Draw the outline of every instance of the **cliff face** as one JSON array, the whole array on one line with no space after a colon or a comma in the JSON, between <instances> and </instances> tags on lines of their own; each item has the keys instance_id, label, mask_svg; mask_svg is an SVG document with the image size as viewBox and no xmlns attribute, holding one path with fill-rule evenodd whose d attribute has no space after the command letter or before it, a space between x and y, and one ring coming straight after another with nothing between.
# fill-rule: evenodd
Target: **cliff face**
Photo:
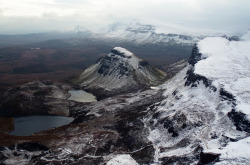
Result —
<instances>
[{"instance_id":1,"label":"cliff face","mask_svg":"<svg viewBox=\"0 0 250 165\"><path fill-rule=\"evenodd\" d=\"M115 47L115 48L111 50L111 53L102 58L97 61L97 63L91 66L84 71L80 76L73 80L74 83L78 84L88 90L89 90L98 95L114 95L122 92L129 91L136 89L148 87L154 85L158 85L163 81L165 77L165 73L150 65L148 62L138 58L134 54L123 48L119 47Z\"/></svg>"},{"instance_id":2,"label":"cliff face","mask_svg":"<svg viewBox=\"0 0 250 165\"><path fill-rule=\"evenodd\" d=\"M250 41L230 41L224 38L206 38L195 45L188 66L181 71L173 78L161 87L165 90L164 95L166 99L161 101L160 105L155 107L145 120L145 122L150 129L150 133L148 137L153 144L155 149L155 161L164 164L190 164L196 162L199 164L213 163L211 164L246 164L249 160L248 150L245 150L245 146L249 147L249 129L250 125L249 118L249 92L248 88L241 88L249 83L249 54L250 50L247 46Z\"/></svg>"}]
</instances>

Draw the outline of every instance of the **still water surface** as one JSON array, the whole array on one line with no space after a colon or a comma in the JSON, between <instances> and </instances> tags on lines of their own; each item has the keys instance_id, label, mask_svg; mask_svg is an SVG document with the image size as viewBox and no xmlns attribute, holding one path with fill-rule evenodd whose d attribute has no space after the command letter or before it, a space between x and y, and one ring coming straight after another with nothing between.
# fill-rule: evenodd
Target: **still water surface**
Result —
<instances>
[{"instance_id":1,"label":"still water surface","mask_svg":"<svg viewBox=\"0 0 250 165\"><path fill-rule=\"evenodd\" d=\"M25 117L22 117L14 118L14 131L10 133L11 135L24 136L28 136L34 133L49 129L54 127L58 127L69 124L69 123L73 121L74 118L69 117L55 116L29 116Z\"/></svg>"}]
</instances>

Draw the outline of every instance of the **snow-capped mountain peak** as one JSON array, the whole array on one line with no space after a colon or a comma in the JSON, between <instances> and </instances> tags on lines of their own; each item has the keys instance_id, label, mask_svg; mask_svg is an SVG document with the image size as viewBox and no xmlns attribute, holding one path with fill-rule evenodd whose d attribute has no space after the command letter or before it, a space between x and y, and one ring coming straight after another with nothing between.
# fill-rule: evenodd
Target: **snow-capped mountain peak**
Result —
<instances>
[{"instance_id":1,"label":"snow-capped mountain peak","mask_svg":"<svg viewBox=\"0 0 250 165\"><path fill-rule=\"evenodd\" d=\"M113 53L117 55L121 55L122 56L123 55L128 58L132 58L130 57L134 56L134 54L126 49L121 47L116 47L112 49L111 52L112 53Z\"/></svg>"},{"instance_id":2,"label":"snow-capped mountain peak","mask_svg":"<svg viewBox=\"0 0 250 165\"><path fill-rule=\"evenodd\" d=\"M120 60L122 60L119 62L123 62L122 61L126 63L128 64L126 65L130 65L136 70L138 70L139 64L140 61L144 61L141 59L140 59L137 57L131 52L124 48L120 47L116 47L112 49L110 54L106 55L109 57L115 57Z\"/></svg>"},{"instance_id":3,"label":"snow-capped mountain peak","mask_svg":"<svg viewBox=\"0 0 250 165\"><path fill-rule=\"evenodd\" d=\"M86 69L79 77L74 80L74 83L79 84L87 89L94 91L98 91L98 93L112 93L111 95L136 88L159 84L165 77L165 73L150 65L148 62L141 59L136 56L131 52L121 47L114 47L108 55L99 59L96 64L93 65Z\"/></svg>"}]
</instances>

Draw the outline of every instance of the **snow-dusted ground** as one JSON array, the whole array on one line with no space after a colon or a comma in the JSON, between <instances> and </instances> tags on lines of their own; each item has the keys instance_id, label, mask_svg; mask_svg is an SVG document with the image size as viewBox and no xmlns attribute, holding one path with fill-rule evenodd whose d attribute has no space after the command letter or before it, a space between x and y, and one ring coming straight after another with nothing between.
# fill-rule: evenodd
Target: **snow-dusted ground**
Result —
<instances>
[{"instance_id":1,"label":"snow-dusted ground","mask_svg":"<svg viewBox=\"0 0 250 165\"><path fill-rule=\"evenodd\" d=\"M207 150L204 152L209 152L221 154L220 158L221 162L216 163L216 165L222 165L233 164L238 165L240 161L243 164L249 164L250 160L250 137L249 137L242 140L240 140L236 142L232 142L227 145L227 146L222 148L222 149Z\"/></svg>"},{"instance_id":2,"label":"snow-dusted ground","mask_svg":"<svg viewBox=\"0 0 250 165\"><path fill-rule=\"evenodd\" d=\"M228 117L228 113L234 109L248 115L249 118L250 108L250 48L249 37L242 37L245 39L238 42L216 37L214 38L207 38L201 41L197 44L199 51L202 55L202 59L195 64L194 68L190 65L185 68L174 77L160 87L165 90L164 96L167 98L160 102L160 105L156 106L153 112L144 119L145 126L149 128L150 132L148 139L153 143L155 150L155 164L164 163L164 159L174 157L176 158L178 163L181 163L181 158L185 158L191 163L198 163L197 156L197 151L201 146L204 153L210 153L221 154L219 158L220 160L219 164L248 164L250 161L250 150L249 133L237 130L232 120ZM210 87L204 84L202 80L198 81L195 86L185 84L188 70L193 70L195 74L203 76L212 82ZM235 96L235 101L223 99L220 92L222 89ZM213 90L215 86L217 90Z\"/></svg>"},{"instance_id":3,"label":"snow-dusted ground","mask_svg":"<svg viewBox=\"0 0 250 165\"><path fill-rule=\"evenodd\" d=\"M217 38L207 38L199 42L198 45L199 50L202 55L203 60L199 61L195 66L195 73L204 76L213 81L213 85L218 88L223 88L227 91L234 95L237 103L236 110L244 113L248 115L248 119L250 116L250 38L243 41L230 41L224 38Z\"/></svg>"},{"instance_id":4,"label":"snow-dusted ground","mask_svg":"<svg viewBox=\"0 0 250 165\"><path fill-rule=\"evenodd\" d=\"M129 24L115 23L112 25L110 25L108 32L104 32L99 36L97 37L102 37L108 39L114 39L118 41L124 41L133 42L137 44L152 43L157 43L162 42L167 43L188 44L193 44L198 41L205 37L202 35L182 35L182 33L174 33L174 34L170 32L164 33L158 32L158 31L155 26L151 25L143 24L139 22L133 22Z\"/></svg>"},{"instance_id":5,"label":"snow-dusted ground","mask_svg":"<svg viewBox=\"0 0 250 165\"><path fill-rule=\"evenodd\" d=\"M107 162L107 165L139 165L131 156L127 154L122 154L124 155L117 155L113 158Z\"/></svg>"}]
</instances>

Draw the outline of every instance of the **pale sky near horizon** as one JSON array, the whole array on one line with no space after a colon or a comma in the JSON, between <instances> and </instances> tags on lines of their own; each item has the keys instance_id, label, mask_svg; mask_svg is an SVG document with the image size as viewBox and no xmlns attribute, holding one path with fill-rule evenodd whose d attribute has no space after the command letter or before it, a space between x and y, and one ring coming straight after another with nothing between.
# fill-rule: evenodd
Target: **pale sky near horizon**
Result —
<instances>
[{"instance_id":1,"label":"pale sky near horizon","mask_svg":"<svg viewBox=\"0 0 250 165\"><path fill-rule=\"evenodd\" d=\"M239 33L245 31L250 28L250 0L8 0L10 1L0 0L0 34L5 33L14 34L18 33L41 32L57 30L61 31L73 29L78 25L89 28L94 27L102 27L117 21L125 22L130 20L137 19L142 20L148 24L153 24L165 27L185 27L197 29L206 29L239 32Z\"/></svg>"}]
</instances>

